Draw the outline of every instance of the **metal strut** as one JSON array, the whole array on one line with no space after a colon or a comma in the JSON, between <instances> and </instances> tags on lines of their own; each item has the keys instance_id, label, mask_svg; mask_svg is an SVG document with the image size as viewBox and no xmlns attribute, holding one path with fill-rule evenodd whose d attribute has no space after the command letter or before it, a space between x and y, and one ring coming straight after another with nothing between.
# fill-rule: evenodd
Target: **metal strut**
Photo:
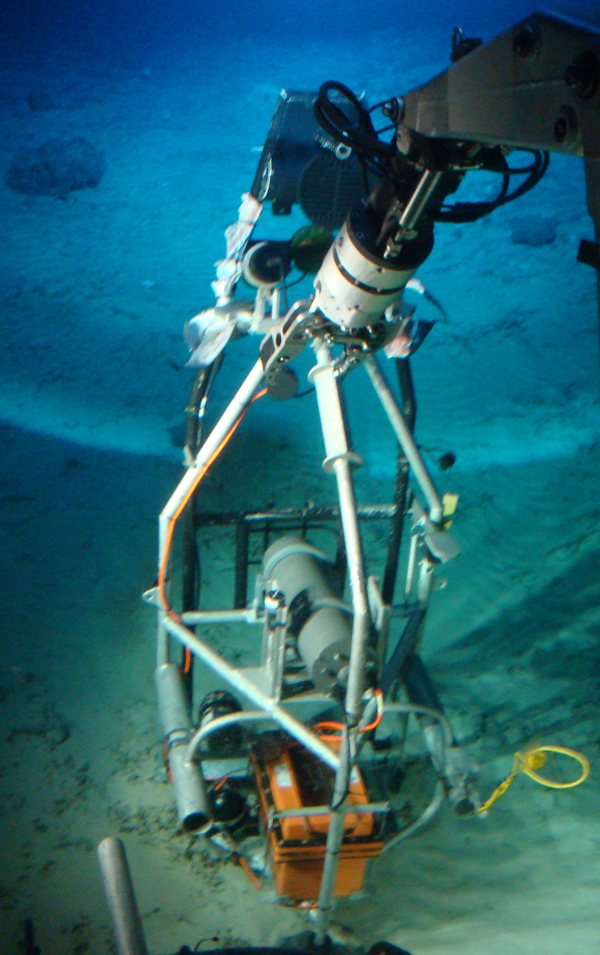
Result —
<instances>
[{"instance_id":1,"label":"metal strut","mask_svg":"<svg viewBox=\"0 0 600 955\"><path fill-rule=\"evenodd\" d=\"M337 485L353 607L352 640L345 701L346 723L342 735L339 764L336 773L324 864L315 922L317 941L320 945L324 940L327 930L343 838L349 780L356 750L356 738L361 711L367 640L370 632L370 618L357 513L350 466L362 463L357 455L349 450L338 388L329 349L322 339L316 338L312 341L318 364L309 375L315 387L326 453L324 468L335 474Z\"/></svg>"}]
</instances>

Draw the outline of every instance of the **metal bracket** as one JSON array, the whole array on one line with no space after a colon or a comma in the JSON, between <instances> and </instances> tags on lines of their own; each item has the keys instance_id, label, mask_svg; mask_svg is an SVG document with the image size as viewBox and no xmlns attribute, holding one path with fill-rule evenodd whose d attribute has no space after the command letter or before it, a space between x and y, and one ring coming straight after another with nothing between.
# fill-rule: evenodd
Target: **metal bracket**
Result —
<instances>
[{"instance_id":1,"label":"metal bracket","mask_svg":"<svg viewBox=\"0 0 600 955\"><path fill-rule=\"evenodd\" d=\"M414 528L421 527L424 541L432 556L437 560L444 563L459 555L460 549L454 538L448 531L439 529L432 523L418 500L413 498L411 509Z\"/></svg>"},{"instance_id":2,"label":"metal bracket","mask_svg":"<svg viewBox=\"0 0 600 955\"><path fill-rule=\"evenodd\" d=\"M270 683L268 695L278 703L281 698L281 692L284 669L288 611L283 594L276 590L266 591L264 599L265 611L261 668L265 670Z\"/></svg>"},{"instance_id":3,"label":"metal bracket","mask_svg":"<svg viewBox=\"0 0 600 955\"><path fill-rule=\"evenodd\" d=\"M586 264L600 271L600 243L591 241L583 238L580 242L577 257L577 261L583 264Z\"/></svg>"},{"instance_id":4,"label":"metal bracket","mask_svg":"<svg viewBox=\"0 0 600 955\"><path fill-rule=\"evenodd\" d=\"M315 317L304 308L306 303L300 302L295 305L281 321L276 323L263 340L260 347L260 358L264 369L267 388L273 388L277 377L285 365L302 352L308 341L305 333L309 325L315 321Z\"/></svg>"}]
</instances>

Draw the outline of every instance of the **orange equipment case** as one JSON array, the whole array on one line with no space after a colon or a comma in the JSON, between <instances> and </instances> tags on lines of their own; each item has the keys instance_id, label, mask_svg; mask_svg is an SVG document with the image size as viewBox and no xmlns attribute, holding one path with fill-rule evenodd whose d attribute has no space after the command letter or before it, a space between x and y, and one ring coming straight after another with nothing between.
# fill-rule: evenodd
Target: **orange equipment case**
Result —
<instances>
[{"instance_id":1,"label":"orange equipment case","mask_svg":"<svg viewBox=\"0 0 600 955\"><path fill-rule=\"evenodd\" d=\"M252 759L260 801L261 820L268 834L268 847L278 895L297 901L310 901L318 897L323 868L330 814L298 817L275 818L271 829L268 822L270 810L296 809L316 805L328 805L331 800L332 771L316 757L298 744L286 742L275 756L268 756L259 746L253 750ZM363 887L367 859L380 853L383 842L375 836L375 820L373 814L348 812L345 819L345 835L342 843L334 893L337 897L349 895ZM369 801L365 786L358 770L353 768L347 802L364 805Z\"/></svg>"}]
</instances>

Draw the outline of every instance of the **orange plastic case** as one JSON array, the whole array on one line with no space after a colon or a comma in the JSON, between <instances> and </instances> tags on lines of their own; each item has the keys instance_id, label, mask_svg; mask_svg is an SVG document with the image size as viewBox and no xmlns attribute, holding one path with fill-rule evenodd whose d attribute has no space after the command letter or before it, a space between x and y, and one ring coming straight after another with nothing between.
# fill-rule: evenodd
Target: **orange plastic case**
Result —
<instances>
[{"instance_id":1,"label":"orange plastic case","mask_svg":"<svg viewBox=\"0 0 600 955\"><path fill-rule=\"evenodd\" d=\"M272 828L268 829L269 811L309 807L313 805L327 805L331 800L332 773L324 764L298 744L286 744L276 757L264 758L259 746L253 753L252 758L259 794L262 824L267 831L268 847L278 894L296 901L310 901L318 897L323 868L330 815L275 818ZM372 813L349 813L345 817L345 829L334 892L335 897L347 896L361 889L364 879L367 859L378 855L384 843L375 836L375 820ZM350 782L348 802L365 805L369 800L363 780L355 767Z\"/></svg>"}]
</instances>

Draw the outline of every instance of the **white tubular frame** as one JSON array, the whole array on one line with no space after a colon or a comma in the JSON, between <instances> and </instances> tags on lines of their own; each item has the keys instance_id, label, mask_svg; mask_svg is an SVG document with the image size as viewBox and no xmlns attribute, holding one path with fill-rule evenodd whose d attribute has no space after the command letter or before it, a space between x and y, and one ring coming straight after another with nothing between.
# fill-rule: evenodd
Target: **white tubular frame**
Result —
<instances>
[{"instance_id":1,"label":"white tubular frame","mask_svg":"<svg viewBox=\"0 0 600 955\"><path fill-rule=\"evenodd\" d=\"M227 623L267 624L267 614L257 597L252 606L242 610L188 611L179 616L171 610L158 589L150 593L158 612L157 666L169 663L169 641L175 638L257 709L221 717L193 734L187 746L186 763L200 766L200 747L204 737L231 723L274 722L336 772L321 884L314 922L317 942L323 942L329 925L346 815L349 810L347 796L350 776L360 750L360 729L373 719L373 701L364 706L363 693L367 647L372 625L351 468L363 462L349 449L336 374L328 342L318 329L308 333L317 361L309 376L315 388L326 456L322 466L335 476L352 603L352 630L345 700L345 719L339 755L285 707L301 698L292 696L280 704L282 675L264 658L261 668L234 668L189 628L214 622ZM426 606L430 596L433 567L439 556L428 549L428 535L443 537L443 503L435 489L406 422L374 357L369 353L361 359L428 505L428 515L414 501L413 512L417 513L418 537L414 537L409 561L407 598ZM204 443L159 517L159 567L164 575L172 522L196 484L200 470L207 466L248 407L264 376L263 364L258 360ZM426 814L428 819L437 809L442 797L438 791ZM313 698L328 702L329 698L313 694ZM453 555L450 545L446 553L441 560ZM417 551L422 554L417 573Z\"/></svg>"}]
</instances>

